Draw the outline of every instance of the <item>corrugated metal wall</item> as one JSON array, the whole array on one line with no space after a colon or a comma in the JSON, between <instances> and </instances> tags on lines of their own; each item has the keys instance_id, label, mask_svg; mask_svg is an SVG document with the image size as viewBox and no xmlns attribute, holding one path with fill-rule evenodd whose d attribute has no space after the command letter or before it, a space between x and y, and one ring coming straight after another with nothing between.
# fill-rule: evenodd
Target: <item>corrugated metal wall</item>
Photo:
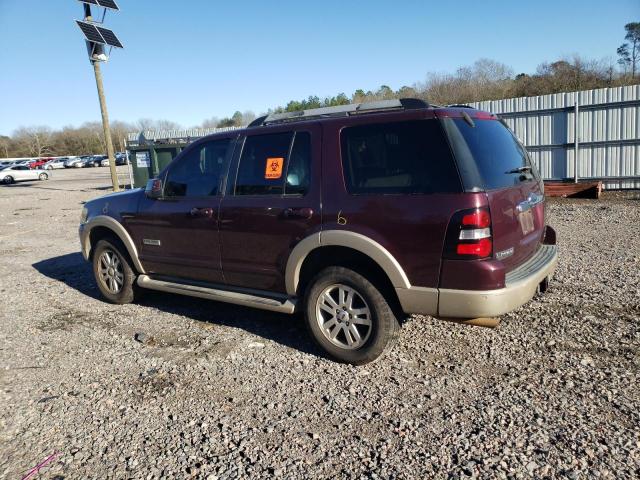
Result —
<instances>
[{"instance_id":1,"label":"corrugated metal wall","mask_svg":"<svg viewBox=\"0 0 640 480\"><path fill-rule=\"evenodd\" d=\"M575 132L576 128L575 115L576 98L578 102L578 178L600 178L605 180L605 188L640 188L640 85L629 86L489 101L472 103L473 107L492 112L499 115L525 144L534 162L545 179L574 178Z\"/></svg>"}]
</instances>

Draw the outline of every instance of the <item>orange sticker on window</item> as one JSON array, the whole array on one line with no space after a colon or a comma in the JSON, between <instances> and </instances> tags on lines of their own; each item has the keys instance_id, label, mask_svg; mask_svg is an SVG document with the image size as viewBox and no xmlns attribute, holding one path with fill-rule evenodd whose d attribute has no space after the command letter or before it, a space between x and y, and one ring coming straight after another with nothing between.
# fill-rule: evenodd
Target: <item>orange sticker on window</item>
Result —
<instances>
[{"instance_id":1,"label":"orange sticker on window","mask_svg":"<svg viewBox=\"0 0 640 480\"><path fill-rule=\"evenodd\" d=\"M284 161L284 158L280 157L276 157L272 158L267 158L266 163L265 175L265 179L277 179L281 178Z\"/></svg>"}]
</instances>

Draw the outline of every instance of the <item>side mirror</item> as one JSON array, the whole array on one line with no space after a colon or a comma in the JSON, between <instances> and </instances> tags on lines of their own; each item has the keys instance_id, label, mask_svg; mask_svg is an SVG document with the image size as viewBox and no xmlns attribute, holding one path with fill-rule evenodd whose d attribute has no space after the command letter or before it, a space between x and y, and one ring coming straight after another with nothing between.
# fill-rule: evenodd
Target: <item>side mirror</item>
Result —
<instances>
[{"instance_id":1,"label":"side mirror","mask_svg":"<svg viewBox=\"0 0 640 480\"><path fill-rule=\"evenodd\" d=\"M147 182L145 190L145 194L148 198L153 199L157 199L161 197L163 191L162 184L162 180L155 178L157 179L151 179Z\"/></svg>"}]
</instances>

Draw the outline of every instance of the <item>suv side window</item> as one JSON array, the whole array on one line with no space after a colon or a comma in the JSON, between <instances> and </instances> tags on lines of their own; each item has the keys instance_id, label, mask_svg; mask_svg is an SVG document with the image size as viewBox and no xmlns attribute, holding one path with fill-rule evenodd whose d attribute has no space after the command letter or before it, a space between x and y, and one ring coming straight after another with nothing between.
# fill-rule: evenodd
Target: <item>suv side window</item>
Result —
<instances>
[{"instance_id":1,"label":"suv side window","mask_svg":"<svg viewBox=\"0 0 640 480\"><path fill-rule=\"evenodd\" d=\"M347 190L352 194L416 194L442 192L461 192L461 185L454 161L442 129L438 120L427 120L374 124L345 128L341 133L342 160Z\"/></svg>"},{"instance_id":2,"label":"suv side window","mask_svg":"<svg viewBox=\"0 0 640 480\"><path fill-rule=\"evenodd\" d=\"M231 139L223 139L203 143L191 148L170 169L166 178L164 195L168 197L216 196L219 192L220 182L225 173L229 155L229 148L231 144Z\"/></svg>"},{"instance_id":3,"label":"suv side window","mask_svg":"<svg viewBox=\"0 0 640 480\"><path fill-rule=\"evenodd\" d=\"M246 138L240 160L235 190L235 195L279 195L283 194L284 181L293 133L291 132L250 136Z\"/></svg>"}]
</instances>

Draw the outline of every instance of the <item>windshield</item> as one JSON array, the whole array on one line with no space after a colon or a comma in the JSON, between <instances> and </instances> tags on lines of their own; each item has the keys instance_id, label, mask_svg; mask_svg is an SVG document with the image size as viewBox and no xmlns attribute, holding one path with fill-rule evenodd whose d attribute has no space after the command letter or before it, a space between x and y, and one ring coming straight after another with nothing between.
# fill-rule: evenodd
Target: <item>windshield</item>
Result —
<instances>
[{"instance_id":1,"label":"windshield","mask_svg":"<svg viewBox=\"0 0 640 480\"><path fill-rule=\"evenodd\" d=\"M508 187L519 183L524 180L533 180L536 171L532 169L527 153L510 130L498 120L490 119L474 119L471 123L462 118L443 118L443 124L446 130L467 190L490 190Z\"/></svg>"}]
</instances>

